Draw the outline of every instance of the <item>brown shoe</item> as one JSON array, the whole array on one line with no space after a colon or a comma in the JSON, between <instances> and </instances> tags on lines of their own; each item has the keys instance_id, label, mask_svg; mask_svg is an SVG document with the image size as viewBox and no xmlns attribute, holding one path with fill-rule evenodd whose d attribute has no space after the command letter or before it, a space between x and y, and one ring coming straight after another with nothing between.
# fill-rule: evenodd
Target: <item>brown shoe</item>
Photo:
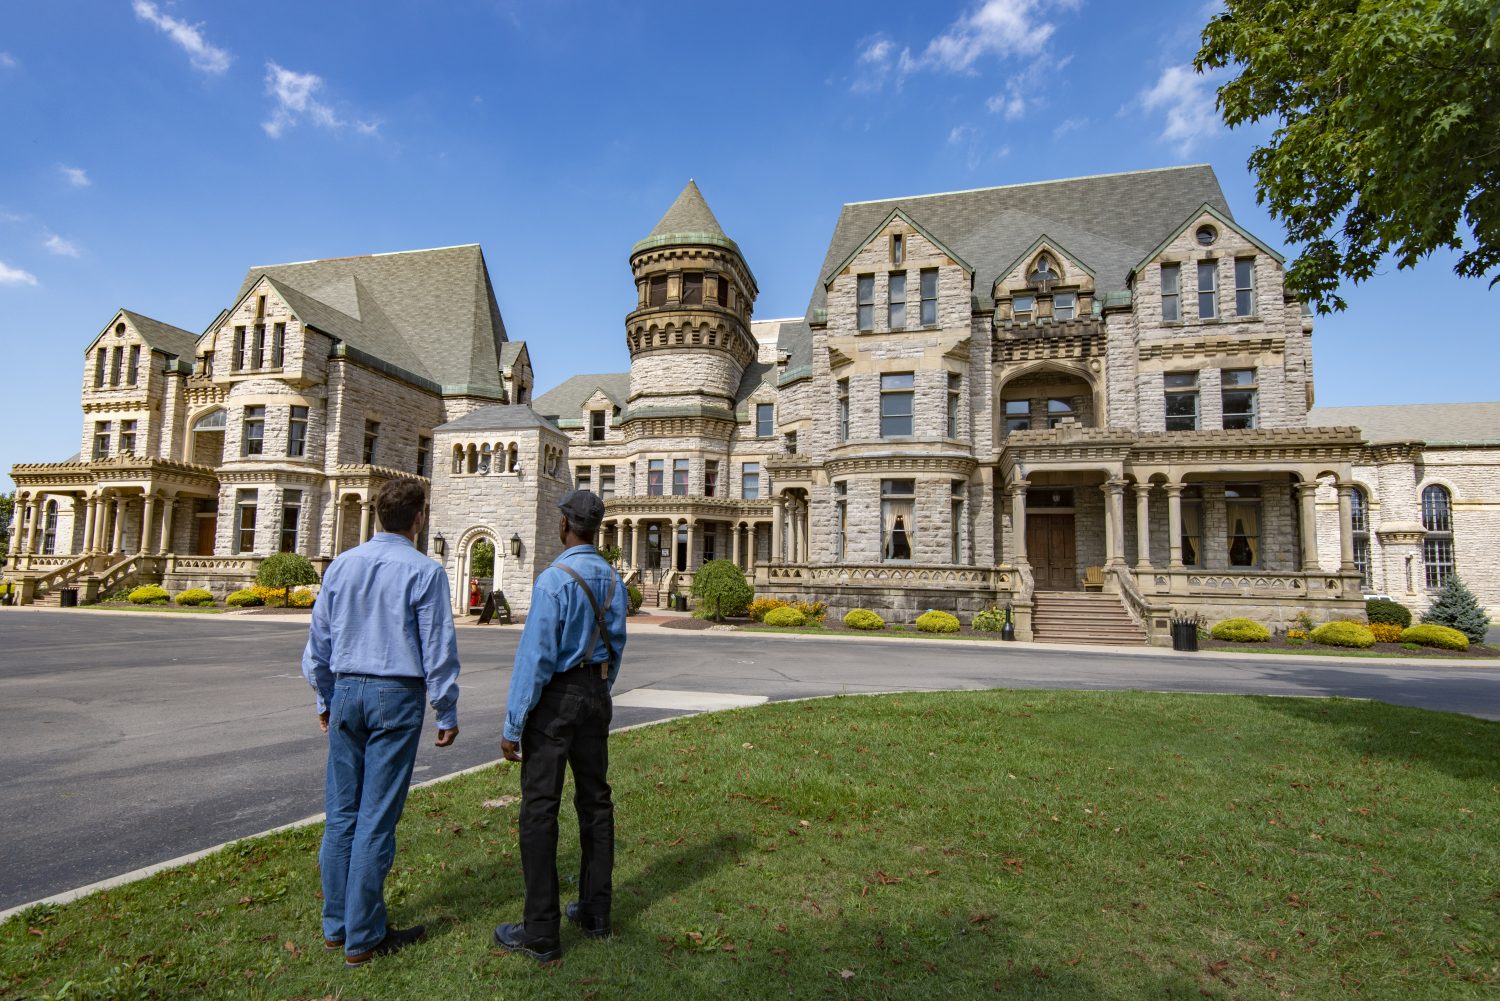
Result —
<instances>
[{"instance_id":1,"label":"brown shoe","mask_svg":"<svg viewBox=\"0 0 1500 1001\"><path fill-rule=\"evenodd\" d=\"M425 936L425 927L420 925L405 929L398 929L394 927L388 927L385 937L374 948L362 953L346 955L345 964L346 969L357 969L366 965L377 956L392 954L411 944L421 941Z\"/></svg>"},{"instance_id":2,"label":"brown shoe","mask_svg":"<svg viewBox=\"0 0 1500 1001\"><path fill-rule=\"evenodd\" d=\"M335 939L325 938L323 942L324 949L327 951L341 950L345 944L344 939Z\"/></svg>"}]
</instances>

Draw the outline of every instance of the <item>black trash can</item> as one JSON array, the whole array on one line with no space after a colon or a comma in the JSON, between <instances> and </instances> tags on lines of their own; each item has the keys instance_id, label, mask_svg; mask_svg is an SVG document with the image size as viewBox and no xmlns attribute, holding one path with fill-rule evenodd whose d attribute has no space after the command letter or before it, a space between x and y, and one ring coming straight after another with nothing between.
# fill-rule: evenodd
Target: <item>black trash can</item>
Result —
<instances>
[{"instance_id":1,"label":"black trash can","mask_svg":"<svg viewBox=\"0 0 1500 1001\"><path fill-rule=\"evenodd\" d=\"M75 588L62 588L59 592L59 601L60 607L67 608L77 607L78 603L78 590Z\"/></svg>"},{"instance_id":2,"label":"black trash can","mask_svg":"<svg viewBox=\"0 0 1500 1001\"><path fill-rule=\"evenodd\" d=\"M1194 620L1173 620L1171 624L1173 650L1192 652L1198 651L1198 623Z\"/></svg>"}]
</instances>

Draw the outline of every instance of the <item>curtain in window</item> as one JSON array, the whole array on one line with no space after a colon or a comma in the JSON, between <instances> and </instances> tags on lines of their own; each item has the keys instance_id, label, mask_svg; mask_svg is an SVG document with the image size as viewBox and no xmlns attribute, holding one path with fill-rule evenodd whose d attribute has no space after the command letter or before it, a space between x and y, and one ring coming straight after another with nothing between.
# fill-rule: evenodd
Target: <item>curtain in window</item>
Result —
<instances>
[{"instance_id":1,"label":"curtain in window","mask_svg":"<svg viewBox=\"0 0 1500 1001\"><path fill-rule=\"evenodd\" d=\"M883 559L911 559L915 540L914 500L885 500L882 505Z\"/></svg>"},{"instance_id":2,"label":"curtain in window","mask_svg":"<svg viewBox=\"0 0 1500 1001\"><path fill-rule=\"evenodd\" d=\"M1239 567L1259 566L1258 542L1259 538L1259 511L1257 505L1230 502L1227 507L1229 565Z\"/></svg>"},{"instance_id":3,"label":"curtain in window","mask_svg":"<svg viewBox=\"0 0 1500 1001\"><path fill-rule=\"evenodd\" d=\"M1201 505L1194 503L1184 503L1181 507L1181 539L1182 561L1185 566L1198 566L1202 565L1201 552Z\"/></svg>"}]
</instances>

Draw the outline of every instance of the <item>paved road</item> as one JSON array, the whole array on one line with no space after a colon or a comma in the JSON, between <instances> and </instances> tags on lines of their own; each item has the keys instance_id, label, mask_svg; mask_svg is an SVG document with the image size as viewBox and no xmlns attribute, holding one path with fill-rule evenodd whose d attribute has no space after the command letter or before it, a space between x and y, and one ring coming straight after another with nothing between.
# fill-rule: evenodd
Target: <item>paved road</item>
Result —
<instances>
[{"instance_id":1,"label":"paved road","mask_svg":"<svg viewBox=\"0 0 1500 1001\"><path fill-rule=\"evenodd\" d=\"M320 812L324 746L298 666L306 619L203 616L162 618L131 613L0 610L0 803L0 910ZM880 640L847 640L678 631L647 627L633 630L618 694L641 688L763 696L773 699L904 689L1073 688L1351 696L1500 719L1500 669L1396 666L1371 661L1308 661L1291 657L1232 658L1183 654ZM503 699L519 628L465 626L459 632L463 664L460 739L448 750L424 746L417 761L419 780L497 759ZM619 707L617 727L679 714L671 710Z\"/></svg>"}]
</instances>

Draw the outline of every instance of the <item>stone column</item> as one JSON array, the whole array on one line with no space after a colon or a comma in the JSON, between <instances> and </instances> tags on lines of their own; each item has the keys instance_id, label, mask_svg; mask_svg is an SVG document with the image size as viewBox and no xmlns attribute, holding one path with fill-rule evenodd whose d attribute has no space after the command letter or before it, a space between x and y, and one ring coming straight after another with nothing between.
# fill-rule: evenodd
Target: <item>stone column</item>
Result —
<instances>
[{"instance_id":1,"label":"stone column","mask_svg":"<svg viewBox=\"0 0 1500 1001\"><path fill-rule=\"evenodd\" d=\"M789 506L788 513L790 533L789 544L789 562L799 564L803 562L802 553L802 542L801 501L793 499Z\"/></svg>"},{"instance_id":2,"label":"stone column","mask_svg":"<svg viewBox=\"0 0 1500 1001\"><path fill-rule=\"evenodd\" d=\"M1151 488L1150 482L1137 482L1135 486L1136 503L1137 539L1138 552L1136 565L1137 571L1147 571L1151 570L1150 553L1149 499Z\"/></svg>"},{"instance_id":3,"label":"stone column","mask_svg":"<svg viewBox=\"0 0 1500 1001\"><path fill-rule=\"evenodd\" d=\"M45 512L45 499L39 495L31 504L31 510L26 551L34 556L41 551L41 542L43 535L43 523Z\"/></svg>"},{"instance_id":4,"label":"stone column","mask_svg":"<svg viewBox=\"0 0 1500 1001\"><path fill-rule=\"evenodd\" d=\"M12 507L12 517L10 529L8 552L10 556L18 555L21 551L22 536L25 520L27 505L20 505Z\"/></svg>"},{"instance_id":5,"label":"stone column","mask_svg":"<svg viewBox=\"0 0 1500 1001\"><path fill-rule=\"evenodd\" d=\"M686 552L684 568L686 572L693 572L695 565L695 545L697 533L696 519L688 519L686 525Z\"/></svg>"},{"instance_id":6,"label":"stone column","mask_svg":"<svg viewBox=\"0 0 1500 1001\"><path fill-rule=\"evenodd\" d=\"M109 552L116 553L123 551L123 541L125 518L125 508L126 502L123 495L117 495L114 500L113 512L111 520L112 528L111 544Z\"/></svg>"},{"instance_id":7,"label":"stone column","mask_svg":"<svg viewBox=\"0 0 1500 1001\"><path fill-rule=\"evenodd\" d=\"M152 553L151 540L155 518L156 496L155 492L147 492L144 496L140 538L138 552L143 555Z\"/></svg>"},{"instance_id":8,"label":"stone column","mask_svg":"<svg viewBox=\"0 0 1500 1001\"><path fill-rule=\"evenodd\" d=\"M1350 573L1355 571L1352 520L1352 503L1351 499L1352 485L1346 481L1342 481L1337 484L1340 540L1340 573Z\"/></svg>"},{"instance_id":9,"label":"stone column","mask_svg":"<svg viewBox=\"0 0 1500 1001\"><path fill-rule=\"evenodd\" d=\"M1029 482L1023 479L1013 482L1008 489L1011 497L1012 519L1012 552L1009 562L1016 564L1027 562L1026 537L1026 492Z\"/></svg>"},{"instance_id":10,"label":"stone column","mask_svg":"<svg viewBox=\"0 0 1500 1001\"><path fill-rule=\"evenodd\" d=\"M773 517L771 525L771 550L769 562L773 564L781 562L781 545L783 529L784 512L784 502L782 497L779 493L773 499Z\"/></svg>"},{"instance_id":11,"label":"stone column","mask_svg":"<svg viewBox=\"0 0 1500 1001\"><path fill-rule=\"evenodd\" d=\"M360 539L361 543L369 541L372 536L372 526L374 505L372 501L365 499L361 505Z\"/></svg>"},{"instance_id":12,"label":"stone column","mask_svg":"<svg viewBox=\"0 0 1500 1001\"><path fill-rule=\"evenodd\" d=\"M157 552L165 554L173 550L173 532L178 496L174 493L167 495L165 506L163 510L161 532Z\"/></svg>"},{"instance_id":13,"label":"stone column","mask_svg":"<svg viewBox=\"0 0 1500 1001\"><path fill-rule=\"evenodd\" d=\"M1123 480L1111 479L1104 483L1103 488L1106 497L1105 516L1106 548L1106 565L1123 565L1123 491L1126 484Z\"/></svg>"},{"instance_id":14,"label":"stone column","mask_svg":"<svg viewBox=\"0 0 1500 1001\"><path fill-rule=\"evenodd\" d=\"M1299 503L1300 543L1302 552L1301 569L1304 573L1317 573L1320 569L1316 520L1316 495L1319 485L1317 481L1304 481L1296 485Z\"/></svg>"},{"instance_id":15,"label":"stone column","mask_svg":"<svg viewBox=\"0 0 1500 1001\"><path fill-rule=\"evenodd\" d=\"M1181 498L1183 487L1181 483L1168 482L1164 486L1168 502L1168 528L1169 570L1183 570L1181 541L1182 531Z\"/></svg>"},{"instance_id":16,"label":"stone column","mask_svg":"<svg viewBox=\"0 0 1500 1001\"><path fill-rule=\"evenodd\" d=\"M736 566L742 566L741 561L741 525L737 522L731 523L732 541L732 560Z\"/></svg>"},{"instance_id":17,"label":"stone column","mask_svg":"<svg viewBox=\"0 0 1500 1001\"><path fill-rule=\"evenodd\" d=\"M95 526L96 508L93 495L85 494L82 503L84 514L84 527L82 539L81 553L87 553L91 551Z\"/></svg>"}]
</instances>

